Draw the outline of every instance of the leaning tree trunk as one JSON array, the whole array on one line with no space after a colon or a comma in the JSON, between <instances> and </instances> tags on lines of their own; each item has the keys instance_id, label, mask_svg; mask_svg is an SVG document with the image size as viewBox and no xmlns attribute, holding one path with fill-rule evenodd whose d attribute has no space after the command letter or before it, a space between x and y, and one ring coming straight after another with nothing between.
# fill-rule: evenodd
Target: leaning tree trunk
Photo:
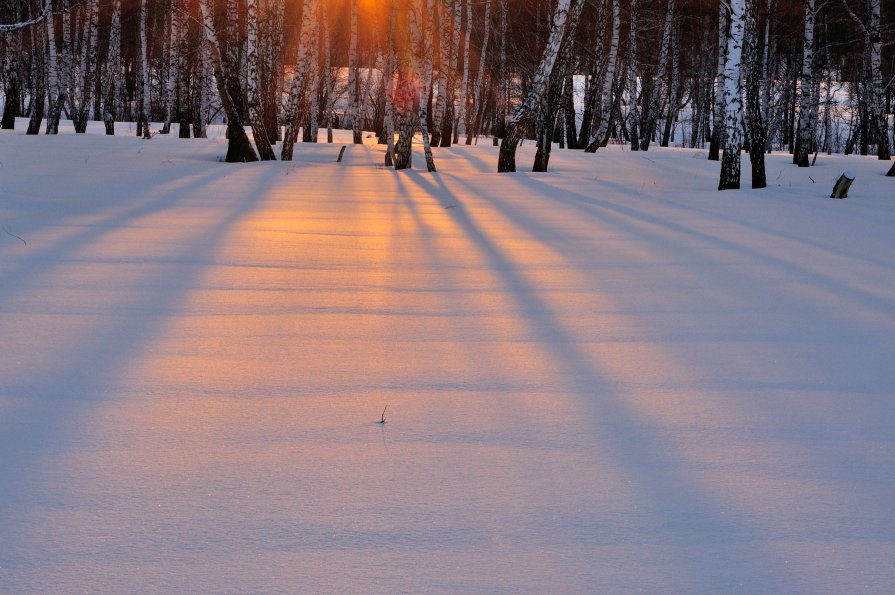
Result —
<instances>
[{"instance_id":1,"label":"leaning tree trunk","mask_svg":"<svg viewBox=\"0 0 895 595\"><path fill-rule=\"evenodd\" d=\"M743 46L745 22L745 0L730 0L731 17L730 28L726 44L726 53L724 73L725 139L718 190L739 189L741 171L740 154L743 138L742 119L741 72L741 59Z\"/></svg>"},{"instance_id":2,"label":"leaning tree trunk","mask_svg":"<svg viewBox=\"0 0 895 595\"><path fill-rule=\"evenodd\" d=\"M620 5L619 0L612 0L612 31L610 44L600 97L599 116L599 124L590 136L585 152L595 152L606 140L609 132L612 107L612 93L618 59L618 53L620 37Z\"/></svg>"},{"instance_id":3,"label":"leaning tree trunk","mask_svg":"<svg viewBox=\"0 0 895 595\"><path fill-rule=\"evenodd\" d=\"M571 0L559 0L553 15L550 33L547 44L543 51L538 67L533 77L527 94L523 102L512 119L507 125L505 135L500 145L497 170L501 172L516 172L516 150L537 108L543 100L549 83L549 79L564 39L570 11Z\"/></svg>"},{"instance_id":4,"label":"leaning tree trunk","mask_svg":"<svg viewBox=\"0 0 895 595\"><path fill-rule=\"evenodd\" d=\"M236 78L231 72L238 71L239 65L231 62L232 52L227 52L227 61L223 59L208 4L209 0L200 0L199 4L203 26L205 31L204 39L207 44L214 70L214 76L221 101L228 123L228 149L225 159L227 163L257 161L258 158L245 131L241 113L234 99L231 95L231 86L227 83Z\"/></svg>"},{"instance_id":5,"label":"leaning tree trunk","mask_svg":"<svg viewBox=\"0 0 895 595\"><path fill-rule=\"evenodd\" d=\"M584 2L578 1L569 10L564 41L562 43L560 52L549 79L546 95L535 126L537 134L537 148L532 171L539 172L548 172L549 161L556 124L557 116L561 106L561 101L566 77L566 73L571 66L572 54L571 56L572 44L580 15Z\"/></svg>"}]
</instances>

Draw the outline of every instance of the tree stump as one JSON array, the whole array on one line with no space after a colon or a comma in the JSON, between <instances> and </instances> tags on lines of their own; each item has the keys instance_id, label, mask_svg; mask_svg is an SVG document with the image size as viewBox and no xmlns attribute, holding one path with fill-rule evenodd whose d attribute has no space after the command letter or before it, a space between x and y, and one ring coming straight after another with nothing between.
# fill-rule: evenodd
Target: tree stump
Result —
<instances>
[{"instance_id":1,"label":"tree stump","mask_svg":"<svg viewBox=\"0 0 895 595\"><path fill-rule=\"evenodd\" d=\"M347 147L346 145L343 145L340 150L338 155L337 162L337 163L341 163L345 152Z\"/></svg>"},{"instance_id":2,"label":"tree stump","mask_svg":"<svg viewBox=\"0 0 895 595\"><path fill-rule=\"evenodd\" d=\"M893 163L892 167L889 169L886 175L888 177L895 177L895 163Z\"/></svg>"},{"instance_id":3,"label":"tree stump","mask_svg":"<svg viewBox=\"0 0 895 595\"><path fill-rule=\"evenodd\" d=\"M832 192L830 196L832 198L843 199L847 197L848 190L855 178L855 175L849 171L844 171L835 184Z\"/></svg>"}]
</instances>

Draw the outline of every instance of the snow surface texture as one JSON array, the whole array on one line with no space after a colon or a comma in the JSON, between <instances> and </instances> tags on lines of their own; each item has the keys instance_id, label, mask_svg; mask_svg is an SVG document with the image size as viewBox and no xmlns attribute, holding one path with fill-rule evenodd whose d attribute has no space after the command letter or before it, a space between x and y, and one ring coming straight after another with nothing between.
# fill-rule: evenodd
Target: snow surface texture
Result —
<instances>
[{"instance_id":1,"label":"snow surface texture","mask_svg":"<svg viewBox=\"0 0 895 595\"><path fill-rule=\"evenodd\" d=\"M769 155L769 189L716 192L718 166L698 151L602 149L595 155L555 150L549 174L495 174L496 149L486 145L435 150L440 174L380 168L382 147L349 145L343 164L334 163L340 145L297 145L294 163L223 164L225 141L64 135L27 137L17 130L0 138L0 592L748 592L827 593L892 592L895 577L895 182L875 158L819 156L817 167L798 170L787 155ZM848 200L827 198L842 169L857 173ZM528 143L520 151L520 164L532 162Z\"/></svg>"}]
</instances>

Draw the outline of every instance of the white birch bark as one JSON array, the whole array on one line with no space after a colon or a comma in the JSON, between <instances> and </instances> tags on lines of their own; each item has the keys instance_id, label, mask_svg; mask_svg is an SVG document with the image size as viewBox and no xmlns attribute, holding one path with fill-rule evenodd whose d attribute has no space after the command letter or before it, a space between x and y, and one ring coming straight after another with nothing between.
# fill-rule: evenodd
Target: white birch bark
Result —
<instances>
[{"instance_id":1,"label":"white birch bark","mask_svg":"<svg viewBox=\"0 0 895 595\"><path fill-rule=\"evenodd\" d=\"M743 140L742 116L743 108L741 76L741 60L745 28L745 0L730 0L730 29L726 43L723 96L725 109L725 138L719 185L719 190L740 189L740 176L741 172L740 153Z\"/></svg>"},{"instance_id":2,"label":"white birch bark","mask_svg":"<svg viewBox=\"0 0 895 595\"><path fill-rule=\"evenodd\" d=\"M481 112L482 91L485 77L485 64L491 31L491 10L493 2L489 1L486 6L484 20L484 31L479 53L479 61L471 103L471 113L467 118L467 132L466 144L471 146L472 142L473 134L478 134L476 127L476 123Z\"/></svg>"},{"instance_id":3,"label":"white birch bark","mask_svg":"<svg viewBox=\"0 0 895 595\"><path fill-rule=\"evenodd\" d=\"M510 172L515 171L515 154L518 144L522 138L524 126L542 101L546 92L549 79L564 38L570 10L571 0L558 0L553 16L548 42L543 52L537 69L533 77L527 94L523 102L509 123L505 136L501 143L498 164L498 172Z\"/></svg>"},{"instance_id":4,"label":"white birch bark","mask_svg":"<svg viewBox=\"0 0 895 595\"><path fill-rule=\"evenodd\" d=\"M147 27L148 11L147 0L141 0L140 7L140 12L139 33L140 37L141 83L142 92L139 121L142 127L142 133L143 138L151 138L149 125L150 107L150 82L148 60ZM141 132L141 127L138 125L138 133Z\"/></svg>"},{"instance_id":5,"label":"white birch bark","mask_svg":"<svg viewBox=\"0 0 895 595\"><path fill-rule=\"evenodd\" d=\"M621 20L619 0L612 0L612 30L606 68L603 78L599 109L599 123L590 136L585 152L595 152L605 141L608 135L612 105L612 94L618 60L618 53L620 38Z\"/></svg>"},{"instance_id":6,"label":"white birch bark","mask_svg":"<svg viewBox=\"0 0 895 595\"><path fill-rule=\"evenodd\" d=\"M805 0L802 68L799 92L799 123L795 150L792 161L800 167L809 167L809 154L814 117L813 113L816 112L816 104L813 94L814 87L813 78L814 44L814 33L816 9L815 0Z\"/></svg>"},{"instance_id":7,"label":"white birch bark","mask_svg":"<svg viewBox=\"0 0 895 595\"><path fill-rule=\"evenodd\" d=\"M639 81L637 65L637 17L638 13L637 0L630 0L630 18L628 42L628 89L629 109L628 113L629 131L631 142L631 150L636 151L640 149L638 127L640 120L639 97Z\"/></svg>"},{"instance_id":8,"label":"white birch bark","mask_svg":"<svg viewBox=\"0 0 895 595\"><path fill-rule=\"evenodd\" d=\"M709 160L718 160L724 129L724 112L725 108L723 95L725 84L725 63L727 46L729 13L726 3L722 1L719 6L718 33L718 52L717 67L712 135L710 143Z\"/></svg>"},{"instance_id":9,"label":"white birch bark","mask_svg":"<svg viewBox=\"0 0 895 595\"><path fill-rule=\"evenodd\" d=\"M464 33L463 61L459 102L455 121L453 142L457 144L459 135L461 122L466 127L466 116L469 105L469 71L471 35L473 26L472 19L472 5L470 0L464 0L466 16L466 25ZM490 8L490 1L488 5Z\"/></svg>"},{"instance_id":10,"label":"white birch bark","mask_svg":"<svg viewBox=\"0 0 895 595\"><path fill-rule=\"evenodd\" d=\"M317 63L316 59L318 26L318 20L314 18L303 18L293 74L285 116L286 127L281 154L281 160L291 160L294 146L300 124L301 108L304 93L308 92L307 85L312 68L316 70ZM317 15L317 0L303 0L303 15Z\"/></svg>"},{"instance_id":11,"label":"white birch bark","mask_svg":"<svg viewBox=\"0 0 895 595\"><path fill-rule=\"evenodd\" d=\"M648 150L650 144L655 131L656 124L661 112L661 104L666 95L667 89L665 82L669 55L672 50L671 46L675 14L675 0L668 0L663 28L662 38L655 77L646 106L647 112L642 119L641 132L641 150Z\"/></svg>"},{"instance_id":12,"label":"white birch bark","mask_svg":"<svg viewBox=\"0 0 895 595\"><path fill-rule=\"evenodd\" d=\"M254 141L259 155L262 160L275 160L276 157L267 134L262 115L260 96L258 86L260 77L258 47L259 19L258 0L246 0L246 92L249 115Z\"/></svg>"},{"instance_id":13,"label":"white birch bark","mask_svg":"<svg viewBox=\"0 0 895 595\"><path fill-rule=\"evenodd\" d=\"M349 50L348 59L348 115L352 128L352 139L354 144L362 144L362 134L360 118L358 69L359 71L358 54L358 0L349 0L350 18Z\"/></svg>"},{"instance_id":14,"label":"white birch bark","mask_svg":"<svg viewBox=\"0 0 895 595\"><path fill-rule=\"evenodd\" d=\"M440 145L441 130L449 96L449 90L452 65L451 60L451 45L453 16L453 0L437 0L437 16L439 32L438 67L438 77L436 98L434 103L432 119L433 123L432 138L432 144Z\"/></svg>"},{"instance_id":15,"label":"white birch bark","mask_svg":"<svg viewBox=\"0 0 895 595\"><path fill-rule=\"evenodd\" d=\"M41 11L35 16L29 19L12 23L6 23L0 24L0 34L10 33L16 31L38 24L47 19L50 15L52 8L52 4L51 0L45 0Z\"/></svg>"},{"instance_id":16,"label":"white birch bark","mask_svg":"<svg viewBox=\"0 0 895 595\"><path fill-rule=\"evenodd\" d=\"M56 43L55 26L53 13L49 10L46 19L48 57L47 70L48 68L48 104L49 106L46 129L46 135L58 134L58 130L61 106L60 99L61 94L64 100L60 86L59 68Z\"/></svg>"},{"instance_id":17,"label":"white birch bark","mask_svg":"<svg viewBox=\"0 0 895 595\"><path fill-rule=\"evenodd\" d=\"M120 82L122 78L121 39L121 0L113 0L107 56L104 112L103 117L106 129L106 134L114 135L114 122L118 119L118 103L120 99Z\"/></svg>"}]
</instances>

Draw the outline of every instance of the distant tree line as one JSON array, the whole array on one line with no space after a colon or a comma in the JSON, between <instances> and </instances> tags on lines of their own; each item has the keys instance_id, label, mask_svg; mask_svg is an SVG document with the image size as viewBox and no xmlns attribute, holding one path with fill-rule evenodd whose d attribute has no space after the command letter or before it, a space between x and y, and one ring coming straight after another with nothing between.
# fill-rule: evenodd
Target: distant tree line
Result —
<instances>
[{"instance_id":1,"label":"distant tree line","mask_svg":"<svg viewBox=\"0 0 895 595\"><path fill-rule=\"evenodd\" d=\"M208 122L227 120L229 144L227 160L291 159L295 142L316 142L322 128L331 142L333 127L351 129L354 143L363 143L362 131L372 131L387 148L386 163L399 169L411 167L411 142L415 134L423 139L428 169L436 168L430 147L475 142L487 135L500 149L498 171L515 171L516 146L526 138L537 143L534 170L547 171L552 146L593 152L610 142L626 143L634 150L648 150L651 144L707 147L709 159L722 160L721 189L740 187L740 150L749 151L754 186L764 186L764 154L771 150L790 150L795 164L808 167L818 152L856 152L890 160L895 69L895 0L401 0L0 0L0 88L3 98L2 128L14 128L16 116L29 118L28 134L57 134L61 118L71 119L76 132L85 132L88 120L103 120L107 134L115 134L117 122L134 122L138 135L151 136L149 121L163 123L155 133L168 134L175 127L182 138L205 137Z\"/></svg>"}]
</instances>

